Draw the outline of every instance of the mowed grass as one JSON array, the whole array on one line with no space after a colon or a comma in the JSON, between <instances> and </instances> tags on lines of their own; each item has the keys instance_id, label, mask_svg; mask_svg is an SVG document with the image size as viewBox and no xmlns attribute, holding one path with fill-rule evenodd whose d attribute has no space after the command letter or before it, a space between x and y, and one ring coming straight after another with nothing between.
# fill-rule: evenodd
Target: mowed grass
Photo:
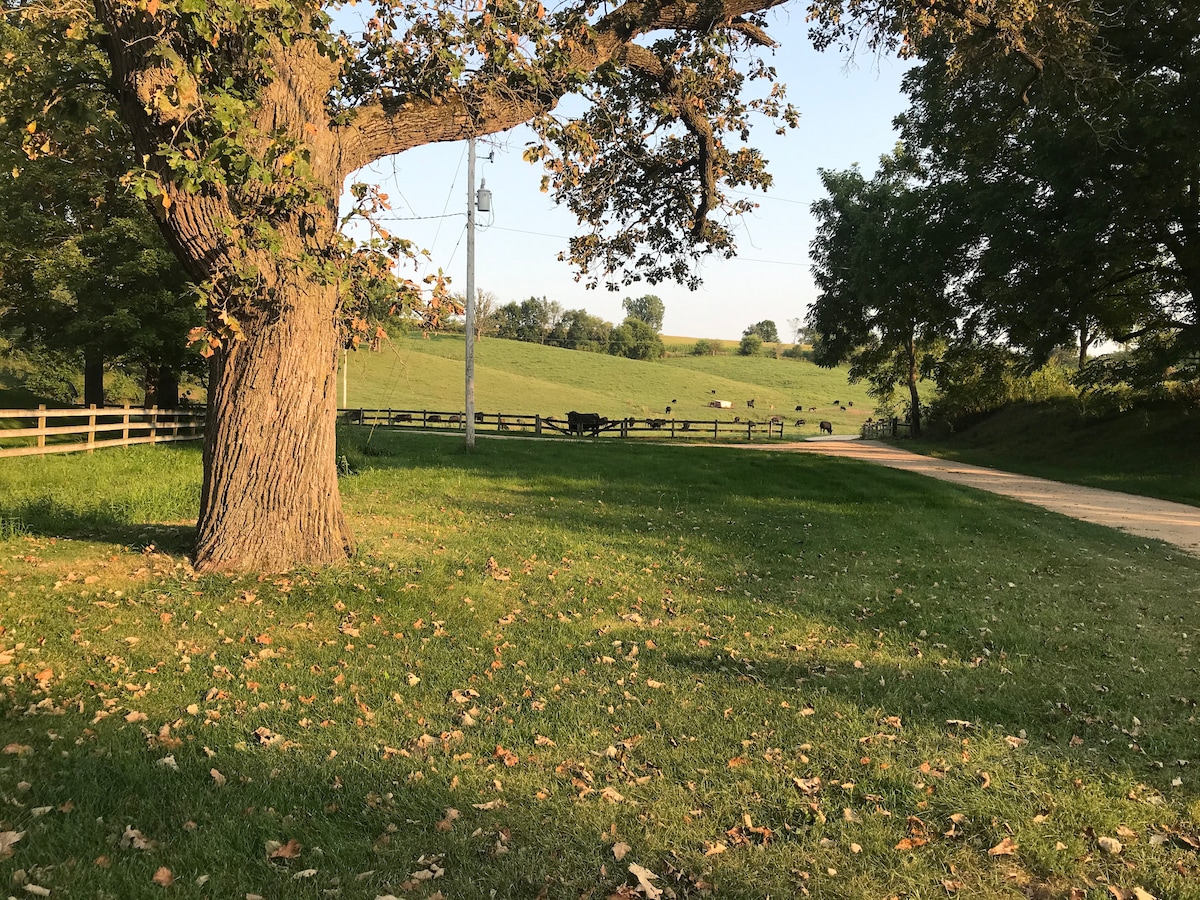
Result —
<instances>
[{"instance_id":1,"label":"mowed grass","mask_svg":"<svg viewBox=\"0 0 1200 900\"><path fill-rule=\"evenodd\" d=\"M914 442L904 446L941 458L957 460L1068 482L1200 506L1200 468L1195 450L1200 442L1200 414L1167 407L1138 409L1104 419L1084 420L1077 406L1064 401L1039 404L1014 404L999 411L961 433L944 440Z\"/></svg>"},{"instance_id":2,"label":"mowed grass","mask_svg":"<svg viewBox=\"0 0 1200 900\"><path fill-rule=\"evenodd\" d=\"M476 345L476 408L490 414L564 415L569 410L596 412L614 418L673 417L679 419L732 421L735 416L763 421L776 414L784 417L788 438L816 434L822 418L832 422L836 433L856 433L875 407L862 384L849 386L845 369L822 369L806 361L760 357L677 357L649 362L487 337ZM349 356L348 393L351 407L460 411L464 402L463 337L443 334L425 339L419 336L386 342L381 353L360 352ZM714 399L732 401L733 409L717 410L707 406ZM795 427L797 418L807 419L805 426ZM754 410L747 408L748 399L756 401Z\"/></svg>"},{"instance_id":3,"label":"mowed grass","mask_svg":"<svg viewBox=\"0 0 1200 900\"><path fill-rule=\"evenodd\" d=\"M361 551L345 568L258 578L195 577L183 557L198 488L199 452L191 447L138 448L74 458L19 459L0 467L3 513L26 532L0 542L1 840L11 851L0 872L13 895L232 898L561 898L638 896L634 864L676 897L965 898L1042 897L1200 896L1200 788L1196 773L1200 563L1157 545L942 483L844 460L716 448L486 440L470 456L446 436L350 434L341 448L355 472L341 485Z\"/></svg>"}]
</instances>

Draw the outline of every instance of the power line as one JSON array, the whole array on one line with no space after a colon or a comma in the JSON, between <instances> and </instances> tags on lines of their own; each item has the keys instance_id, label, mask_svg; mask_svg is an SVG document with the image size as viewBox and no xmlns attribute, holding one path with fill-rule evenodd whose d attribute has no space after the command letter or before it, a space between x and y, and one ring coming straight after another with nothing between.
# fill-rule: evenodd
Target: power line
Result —
<instances>
[{"instance_id":1,"label":"power line","mask_svg":"<svg viewBox=\"0 0 1200 900\"><path fill-rule=\"evenodd\" d=\"M737 256L731 257L731 259L739 261L799 267L807 267L808 263L802 262L775 260ZM521 229L516 229L493 225L492 229L503 231L565 240L569 240L569 236Z\"/></svg>"}]
</instances>

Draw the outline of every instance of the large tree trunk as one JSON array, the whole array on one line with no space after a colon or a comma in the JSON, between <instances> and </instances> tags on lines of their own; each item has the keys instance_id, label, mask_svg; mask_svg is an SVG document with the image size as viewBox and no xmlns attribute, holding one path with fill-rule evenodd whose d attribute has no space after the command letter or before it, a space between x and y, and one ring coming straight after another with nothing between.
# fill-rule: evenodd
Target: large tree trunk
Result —
<instances>
[{"instance_id":1,"label":"large tree trunk","mask_svg":"<svg viewBox=\"0 0 1200 900\"><path fill-rule=\"evenodd\" d=\"M97 350L89 349L85 351L84 372L84 406L93 406L104 407L104 356Z\"/></svg>"},{"instance_id":2,"label":"large tree trunk","mask_svg":"<svg viewBox=\"0 0 1200 900\"><path fill-rule=\"evenodd\" d=\"M332 285L316 283L295 273L294 279L277 287L277 313L247 331L246 340L231 342L212 357L204 455L204 479L195 555L196 569L203 571L280 571L300 565L317 566L344 561L354 548L338 492L335 445L337 328L337 293Z\"/></svg>"}]
</instances>

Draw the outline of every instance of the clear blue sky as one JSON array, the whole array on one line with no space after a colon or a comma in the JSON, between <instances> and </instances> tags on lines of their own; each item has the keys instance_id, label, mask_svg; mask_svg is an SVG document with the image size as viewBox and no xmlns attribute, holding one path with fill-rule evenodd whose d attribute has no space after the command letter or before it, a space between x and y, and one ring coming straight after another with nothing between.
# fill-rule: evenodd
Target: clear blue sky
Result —
<instances>
[{"instance_id":1,"label":"clear blue sky","mask_svg":"<svg viewBox=\"0 0 1200 900\"><path fill-rule=\"evenodd\" d=\"M482 157L494 150L495 161L479 163L476 174L493 193L493 215L480 217L481 228L477 233L476 286L494 293L501 303L539 296L619 322L623 317L621 297L651 293L661 296L666 308L664 334L737 339L748 325L764 319L774 319L784 337L788 318L803 317L815 295L806 251L814 229L809 206L821 193L817 168L845 168L856 162L869 173L896 142L891 120L906 106L898 90L905 63L864 53L852 59L833 50L818 54L807 41L801 6L773 11L770 32L780 45L772 60L801 116L800 127L779 138L766 122L751 138L767 157L776 182L768 195L759 194L760 209L744 219L738 233L738 258L704 263L704 286L694 293L671 282L650 286L640 282L623 291L587 290L573 279L572 269L555 258L577 226L573 217L539 190L542 168L520 159L530 133L520 128L477 145ZM358 177L375 182L391 197L393 217L445 217L391 222L391 228L433 254L428 267L450 273L456 292L465 289L466 144L429 145L387 160Z\"/></svg>"}]
</instances>

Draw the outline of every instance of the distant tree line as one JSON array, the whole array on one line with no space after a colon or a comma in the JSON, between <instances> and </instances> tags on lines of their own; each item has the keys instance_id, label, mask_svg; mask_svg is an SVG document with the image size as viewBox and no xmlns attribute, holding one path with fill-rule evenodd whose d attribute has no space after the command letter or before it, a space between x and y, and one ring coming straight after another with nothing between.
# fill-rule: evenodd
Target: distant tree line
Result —
<instances>
[{"instance_id":1,"label":"distant tree line","mask_svg":"<svg viewBox=\"0 0 1200 900\"><path fill-rule=\"evenodd\" d=\"M615 325L582 309L566 310L557 302L535 297L498 306L488 312L485 324L480 326L481 333L508 339L642 360L658 359L664 355L665 349L660 333L665 310L662 300L652 294L637 298L627 298L622 302L627 316L621 324Z\"/></svg>"}]
</instances>

